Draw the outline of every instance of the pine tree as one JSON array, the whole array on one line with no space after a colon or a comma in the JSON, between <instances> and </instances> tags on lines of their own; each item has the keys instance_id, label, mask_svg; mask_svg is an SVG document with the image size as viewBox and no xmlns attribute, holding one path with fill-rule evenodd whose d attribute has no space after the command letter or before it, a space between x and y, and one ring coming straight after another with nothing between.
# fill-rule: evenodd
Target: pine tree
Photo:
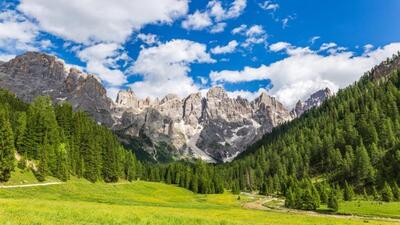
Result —
<instances>
[{"instance_id":1,"label":"pine tree","mask_svg":"<svg viewBox=\"0 0 400 225\"><path fill-rule=\"evenodd\" d=\"M329 208L335 212L337 212L339 208L339 206L337 196L335 192L333 191L332 190L329 196L327 205L328 207Z\"/></svg>"},{"instance_id":2,"label":"pine tree","mask_svg":"<svg viewBox=\"0 0 400 225\"><path fill-rule=\"evenodd\" d=\"M346 201L352 201L354 194L354 192L352 186L347 183L347 181L345 181L344 191L343 198Z\"/></svg>"},{"instance_id":3,"label":"pine tree","mask_svg":"<svg viewBox=\"0 0 400 225\"><path fill-rule=\"evenodd\" d=\"M10 179L11 173L14 170L15 166L15 154L14 139L12 129L7 117L6 117L5 113L4 113L0 111L0 182L6 182Z\"/></svg>"},{"instance_id":4,"label":"pine tree","mask_svg":"<svg viewBox=\"0 0 400 225\"><path fill-rule=\"evenodd\" d=\"M382 188L381 196L383 201L389 202L393 200L393 193L391 188L386 181L384 184L383 190Z\"/></svg>"},{"instance_id":5,"label":"pine tree","mask_svg":"<svg viewBox=\"0 0 400 225\"><path fill-rule=\"evenodd\" d=\"M355 157L356 158L355 165L355 171L357 179L361 184L365 184L367 182L372 182L374 179L374 170L371 164L370 158L367 151L363 145L362 145L358 147L357 146Z\"/></svg>"},{"instance_id":6,"label":"pine tree","mask_svg":"<svg viewBox=\"0 0 400 225\"><path fill-rule=\"evenodd\" d=\"M394 200L398 200L396 201L400 200L400 190L397 184L397 182L394 182L392 187L393 195Z\"/></svg>"},{"instance_id":7,"label":"pine tree","mask_svg":"<svg viewBox=\"0 0 400 225\"><path fill-rule=\"evenodd\" d=\"M22 155L26 157L26 152L24 152L24 138L26 134L27 130L27 117L25 112L21 112L18 114L17 123L15 142L15 146L18 152Z\"/></svg>"},{"instance_id":8,"label":"pine tree","mask_svg":"<svg viewBox=\"0 0 400 225\"><path fill-rule=\"evenodd\" d=\"M67 148L65 144L63 142L61 145L60 143L57 159L57 172L56 177L63 181L67 181L69 178L68 162L67 161L68 157L67 156Z\"/></svg>"},{"instance_id":9,"label":"pine tree","mask_svg":"<svg viewBox=\"0 0 400 225\"><path fill-rule=\"evenodd\" d=\"M296 204L295 202L295 198L291 188L289 188L289 190L287 192L285 200L285 207L290 208L295 208Z\"/></svg>"}]
</instances>

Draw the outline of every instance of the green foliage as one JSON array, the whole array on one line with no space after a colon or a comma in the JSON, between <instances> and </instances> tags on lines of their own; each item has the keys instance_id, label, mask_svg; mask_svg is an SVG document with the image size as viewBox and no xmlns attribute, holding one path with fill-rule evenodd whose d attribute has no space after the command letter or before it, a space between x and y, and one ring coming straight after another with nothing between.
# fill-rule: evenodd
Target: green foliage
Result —
<instances>
[{"instance_id":1,"label":"green foliage","mask_svg":"<svg viewBox=\"0 0 400 225\"><path fill-rule=\"evenodd\" d=\"M108 182L115 182L122 178L131 181L137 178L138 163L132 152L124 149L113 134L108 129L97 124L83 112L73 112L70 104L53 105L49 97L38 97L29 105L22 103L13 95L6 91L0 90L0 132L0 182L7 181L15 163L15 145L21 158L18 164L19 168L25 169L27 159L35 164L30 166L38 181L44 181L47 176L52 176L64 181L70 180L70 175L86 178L92 182L100 180Z\"/></svg>"},{"instance_id":2,"label":"green foliage","mask_svg":"<svg viewBox=\"0 0 400 225\"><path fill-rule=\"evenodd\" d=\"M347 201L351 201L353 200L354 192L353 188L346 182L348 181L345 181L344 190L343 196L343 200Z\"/></svg>"},{"instance_id":3,"label":"green foliage","mask_svg":"<svg viewBox=\"0 0 400 225\"><path fill-rule=\"evenodd\" d=\"M336 193L335 193L332 191L329 196L329 198L327 203L328 209L329 207L332 211L337 212L339 209L339 205Z\"/></svg>"},{"instance_id":4,"label":"green foliage","mask_svg":"<svg viewBox=\"0 0 400 225\"><path fill-rule=\"evenodd\" d=\"M382 188L381 196L383 201L389 202L393 200L393 193L391 188L386 181L384 184L383 190Z\"/></svg>"},{"instance_id":5,"label":"green foliage","mask_svg":"<svg viewBox=\"0 0 400 225\"><path fill-rule=\"evenodd\" d=\"M9 180L10 178L11 173L14 169L15 165L15 155L14 157L15 152L13 132L12 131L11 126L8 120L7 115L5 112L0 111L0 182L5 182Z\"/></svg>"},{"instance_id":6,"label":"green foliage","mask_svg":"<svg viewBox=\"0 0 400 225\"><path fill-rule=\"evenodd\" d=\"M296 180L301 180L310 176L323 178L325 182L331 186L340 185L336 190L343 189L343 198L351 200L355 193L362 194L364 189L370 190L370 194L378 196L378 192L374 192L374 186L383 187L385 182L400 184L400 121L400 75L399 71L395 71L391 75L377 81L366 75L361 81L341 90L337 94L326 101L319 107L308 111L299 118L275 128L261 140L252 146L235 160L230 163L216 167L225 179L225 186L230 186L234 182L238 182L241 190L250 191L259 189L262 194L266 192L287 195L288 186L292 186L292 190L296 199L310 197L309 193L305 196L306 191L303 187L296 187L289 184ZM321 202L326 202L328 198L326 188L322 188L317 187Z\"/></svg>"}]
</instances>

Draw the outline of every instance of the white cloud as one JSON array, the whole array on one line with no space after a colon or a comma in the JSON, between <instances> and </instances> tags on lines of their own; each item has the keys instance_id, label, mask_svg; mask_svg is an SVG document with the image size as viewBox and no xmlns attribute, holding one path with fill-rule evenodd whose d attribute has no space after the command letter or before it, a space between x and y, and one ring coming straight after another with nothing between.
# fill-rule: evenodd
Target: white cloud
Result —
<instances>
[{"instance_id":1,"label":"white cloud","mask_svg":"<svg viewBox=\"0 0 400 225\"><path fill-rule=\"evenodd\" d=\"M317 90L328 87L335 91L345 87L359 79L363 74L374 66L393 54L400 50L400 43L394 43L378 48L365 54L357 56L348 51L338 52L337 54L323 55L313 51L303 51L309 47L302 48L291 46L281 47L276 49L298 52L295 54L292 52L287 58L268 65L262 65L258 68L246 67L240 71L225 70L217 72L214 71L210 73L210 78L213 83L222 83L226 82L231 83L270 79L273 86L268 92L275 96L284 104L290 108L295 104L298 99L304 99Z\"/></svg>"},{"instance_id":2,"label":"white cloud","mask_svg":"<svg viewBox=\"0 0 400 225\"><path fill-rule=\"evenodd\" d=\"M279 4L271 2L272 1L266 1L263 3L259 3L259 5L262 9L266 10L270 10L275 11L279 8Z\"/></svg>"},{"instance_id":3,"label":"white cloud","mask_svg":"<svg viewBox=\"0 0 400 225\"><path fill-rule=\"evenodd\" d=\"M143 42L148 45L151 45L159 43L159 41L157 35L148 33L149 34L139 33L137 36L137 38Z\"/></svg>"},{"instance_id":4,"label":"white cloud","mask_svg":"<svg viewBox=\"0 0 400 225\"><path fill-rule=\"evenodd\" d=\"M226 45L224 46L217 46L210 50L214 54L223 54L230 53L234 52L236 48L238 45L237 41L233 40Z\"/></svg>"},{"instance_id":5,"label":"white cloud","mask_svg":"<svg viewBox=\"0 0 400 225\"><path fill-rule=\"evenodd\" d=\"M324 43L321 45L319 50L322 51L332 48L333 48L337 47L337 44L332 42L328 43Z\"/></svg>"},{"instance_id":6,"label":"white cloud","mask_svg":"<svg viewBox=\"0 0 400 225\"><path fill-rule=\"evenodd\" d=\"M231 32L233 34L238 34L242 33L247 29L247 25L243 24L238 27L234 28Z\"/></svg>"},{"instance_id":7,"label":"white cloud","mask_svg":"<svg viewBox=\"0 0 400 225\"><path fill-rule=\"evenodd\" d=\"M235 28L230 32L233 34L238 34L246 37L245 41L241 44L241 46L247 48L251 47L256 44L261 44L266 43L267 37L267 35L262 25L254 25L250 27L244 24L240 26Z\"/></svg>"},{"instance_id":8,"label":"white cloud","mask_svg":"<svg viewBox=\"0 0 400 225\"><path fill-rule=\"evenodd\" d=\"M269 47L270 50L274 52L278 52L283 51L287 54L290 55L299 55L303 54L312 53L312 50L309 49L309 47L298 47L294 46L289 43L285 42L276 42L278 43L271 44Z\"/></svg>"},{"instance_id":9,"label":"white cloud","mask_svg":"<svg viewBox=\"0 0 400 225\"><path fill-rule=\"evenodd\" d=\"M16 55L6 54L0 54L0 61L5 62L6 62L14 58Z\"/></svg>"},{"instance_id":10,"label":"white cloud","mask_svg":"<svg viewBox=\"0 0 400 225\"><path fill-rule=\"evenodd\" d=\"M139 0L116 1L102 0L59 0L55 1L43 0L21 0L18 9L24 13L36 19L42 30L56 35L65 39L80 43L89 43L101 41L122 43L129 37L134 30L138 30L147 24L162 23L171 23L177 18L186 14L188 9L188 0L149 0L145 1Z\"/></svg>"},{"instance_id":11,"label":"white cloud","mask_svg":"<svg viewBox=\"0 0 400 225\"><path fill-rule=\"evenodd\" d=\"M310 42L312 46L317 40L321 38L320 36L313 36L314 37L311 37L309 42Z\"/></svg>"},{"instance_id":12,"label":"white cloud","mask_svg":"<svg viewBox=\"0 0 400 225\"><path fill-rule=\"evenodd\" d=\"M188 15L185 20L181 24L184 29L191 30L202 30L211 26L214 25L210 30L211 33L215 33L222 32L227 24L220 22L223 21L239 17L243 12L247 4L246 0L234 0L229 7L225 9L222 5L221 1L215 0L211 0L207 5L206 9L202 12L197 10L192 14Z\"/></svg>"},{"instance_id":13,"label":"white cloud","mask_svg":"<svg viewBox=\"0 0 400 225\"><path fill-rule=\"evenodd\" d=\"M210 33L219 33L224 31L227 24L223 22L221 22L216 24L210 29Z\"/></svg>"},{"instance_id":14,"label":"white cloud","mask_svg":"<svg viewBox=\"0 0 400 225\"><path fill-rule=\"evenodd\" d=\"M184 29L191 30L201 30L212 25L212 21L208 14L206 13L202 13L198 11L197 10L194 14L188 15L186 19L183 21L182 22L182 26Z\"/></svg>"},{"instance_id":15,"label":"white cloud","mask_svg":"<svg viewBox=\"0 0 400 225\"><path fill-rule=\"evenodd\" d=\"M278 52L286 49L292 46L290 45L292 44L285 42L276 42L278 43L271 44L269 47L270 50L274 52Z\"/></svg>"},{"instance_id":16,"label":"white cloud","mask_svg":"<svg viewBox=\"0 0 400 225\"><path fill-rule=\"evenodd\" d=\"M86 62L86 69L89 73L93 73L97 75L107 84L113 86L117 86L126 83L126 78L122 71L118 70L117 61L122 59L126 61L126 55L122 52L120 45L113 43L105 44L105 42L85 48L78 52L78 56L82 61Z\"/></svg>"},{"instance_id":17,"label":"white cloud","mask_svg":"<svg viewBox=\"0 0 400 225\"><path fill-rule=\"evenodd\" d=\"M154 97L162 97L169 93L174 93L183 97L198 90L198 88L193 81L188 75L190 71L190 64L197 63L211 63L215 62L207 52L206 45L187 40L176 39L153 47L146 48L141 50L137 59L131 69L132 73L140 75L143 77L143 81L136 82L130 85L132 89L138 96L143 98L147 96Z\"/></svg>"},{"instance_id":18,"label":"white cloud","mask_svg":"<svg viewBox=\"0 0 400 225\"><path fill-rule=\"evenodd\" d=\"M373 51L374 46L371 44L367 44L363 46L364 50L364 53L369 53L372 49Z\"/></svg>"},{"instance_id":19,"label":"white cloud","mask_svg":"<svg viewBox=\"0 0 400 225\"><path fill-rule=\"evenodd\" d=\"M0 51L4 54L17 54L23 51L32 50L36 50L38 45L37 41L38 31L37 27L26 18L22 15L15 11L11 10L0 12Z\"/></svg>"},{"instance_id":20,"label":"white cloud","mask_svg":"<svg viewBox=\"0 0 400 225\"><path fill-rule=\"evenodd\" d=\"M231 98L235 98L239 96L246 99L251 100L249 101L253 100L261 95L261 93L265 92L267 93L268 91L264 88L259 88L257 91L253 92L243 90L231 91L232 92L228 91L227 93Z\"/></svg>"}]
</instances>

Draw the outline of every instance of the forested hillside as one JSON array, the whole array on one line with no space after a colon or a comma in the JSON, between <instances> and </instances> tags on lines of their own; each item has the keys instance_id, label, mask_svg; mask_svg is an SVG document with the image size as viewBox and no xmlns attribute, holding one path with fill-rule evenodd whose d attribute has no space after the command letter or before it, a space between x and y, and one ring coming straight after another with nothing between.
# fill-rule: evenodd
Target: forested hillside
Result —
<instances>
[{"instance_id":1,"label":"forested hillside","mask_svg":"<svg viewBox=\"0 0 400 225\"><path fill-rule=\"evenodd\" d=\"M400 60L397 56L392 59L386 61L362 77L360 81L349 87L338 92L336 96L327 100L321 107L311 110L298 119L277 128L267 135L246 154L233 162L219 167L219 171L223 175L226 187L230 187L235 190L259 190L263 193L271 194L276 193L285 195L288 199L314 197L317 205L320 201L327 201L332 190L339 192L344 191L344 196L350 198L353 192L369 195L386 200L400 197L398 187L400 180L400 80L399 71L391 67ZM377 71L382 74L377 75Z\"/></svg>"},{"instance_id":2,"label":"forested hillside","mask_svg":"<svg viewBox=\"0 0 400 225\"><path fill-rule=\"evenodd\" d=\"M201 162L195 164L185 163L177 163L169 165L160 165L148 164L137 161L133 152L123 148L114 134L108 129L95 123L85 112L74 112L69 104L52 105L50 97L38 97L29 105L18 99L14 95L4 90L0 90L0 182L6 182L16 166L24 170L32 170L39 181L44 181L47 176L53 176L65 181L71 176L81 177L93 182L102 180L106 182L116 182L121 178L129 181L140 179L154 181L163 181L169 184L173 183L196 192L207 193L223 192L222 180L217 178L214 169Z\"/></svg>"},{"instance_id":3,"label":"forested hillside","mask_svg":"<svg viewBox=\"0 0 400 225\"><path fill-rule=\"evenodd\" d=\"M68 180L70 175L85 178L93 182L100 180L108 182L114 182L121 178L129 180L136 178L137 162L133 154L122 147L112 133L104 127L98 125L83 112L73 112L70 104L65 104L53 106L49 97L38 97L29 105L22 102L9 92L0 90L0 117L1 131L0 136L3 152L2 158L1 181L7 181L16 163L22 170L28 166L32 169L38 179L42 181L48 176L54 176L64 181ZM14 156L16 151L19 157Z\"/></svg>"}]
</instances>

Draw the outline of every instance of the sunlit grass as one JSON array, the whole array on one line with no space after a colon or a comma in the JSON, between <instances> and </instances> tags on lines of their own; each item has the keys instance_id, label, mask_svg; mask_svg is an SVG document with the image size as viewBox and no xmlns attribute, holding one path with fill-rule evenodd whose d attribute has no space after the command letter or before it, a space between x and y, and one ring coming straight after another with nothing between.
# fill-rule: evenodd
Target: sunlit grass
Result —
<instances>
[{"instance_id":1,"label":"sunlit grass","mask_svg":"<svg viewBox=\"0 0 400 225\"><path fill-rule=\"evenodd\" d=\"M93 184L83 180L74 179L68 183L59 185L12 189L0 189L0 224L83 224L87 225L96 224L186 224L190 225L225 224L288 224L364 224L365 220L318 217L303 215L251 210L241 208L242 201L247 200L243 195L239 201L236 196L229 193L214 195L197 195L187 190L166 184L137 181L132 183L114 184L97 183ZM383 222L370 220L368 224L390 224Z\"/></svg>"}]
</instances>

